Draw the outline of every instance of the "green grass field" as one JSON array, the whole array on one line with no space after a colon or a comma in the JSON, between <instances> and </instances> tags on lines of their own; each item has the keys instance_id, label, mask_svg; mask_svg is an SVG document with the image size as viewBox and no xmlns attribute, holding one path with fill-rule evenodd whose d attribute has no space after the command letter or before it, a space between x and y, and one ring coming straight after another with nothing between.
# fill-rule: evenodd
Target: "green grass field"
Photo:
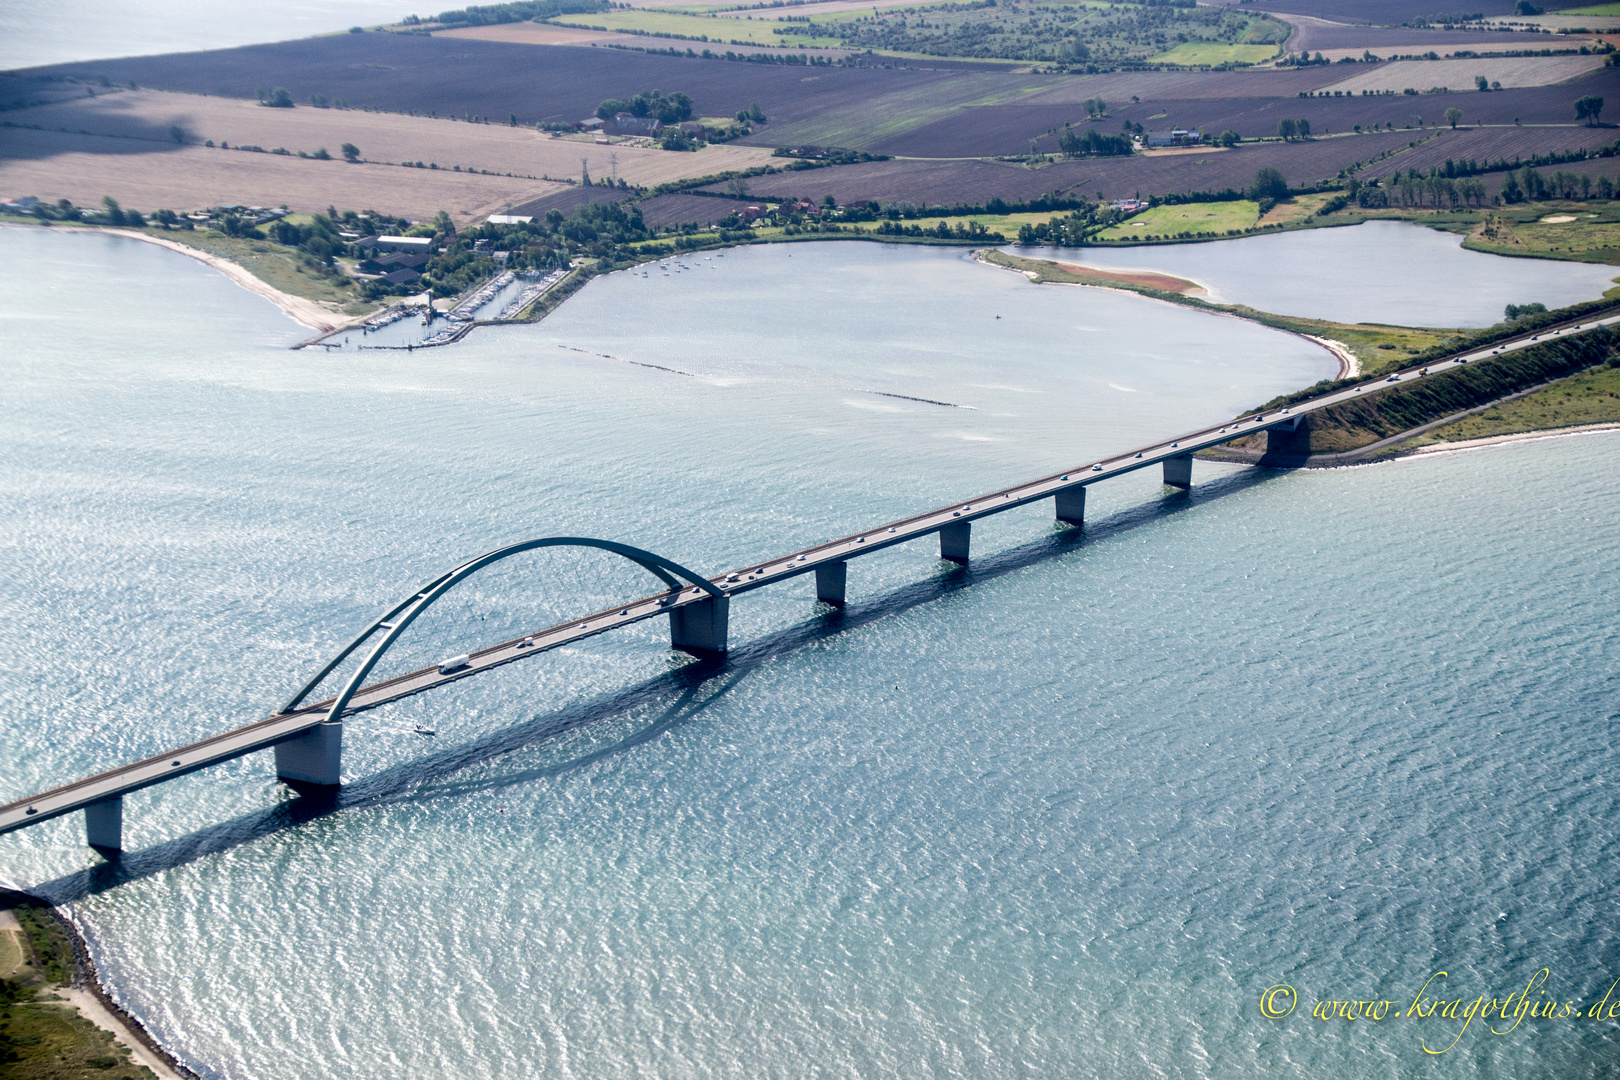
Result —
<instances>
[{"instance_id":1,"label":"green grass field","mask_svg":"<svg viewBox=\"0 0 1620 1080\"><path fill-rule=\"evenodd\" d=\"M1594 5L1558 11L1558 15L1586 15L1616 17L1620 17L1620 3Z\"/></svg>"},{"instance_id":2,"label":"green grass field","mask_svg":"<svg viewBox=\"0 0 1620 1080\"><path fill-rule=\"evenodd\" d=\"M1125 240L1178 235L1183 232L1224 234L1230 230L1246 230L1254 227L1259 217L1258 204L1250 200L1227 202L1200 203L1152 208L1102 232L1098 238L1105 240Z\"/></svg>"},{"instance_id":3,"label":"green grass field","mask_svg":"<svg viewBox=\"0 0 1620 1080\"><path fill-rule=\"evenodd\" d=\"M1261 64L1279 55L1280 46L1273 44L1225 44L1209 42L1187 42L1166 52L1150 58L1153 62L1189 66L1213 66L1223 64Z\"/></svg>"},{"instance_id":4,"label":"green grass field","mask_svg":"<svg viewBox=\"0 0 1620 1080\"><path fill-rule=\"evenodd\" d=\"M24 950L20 931L8 929L0 929L0 978L8 978L23 965L27 958Z\"/></svg>"},{"instance_id":5,"label":"green grass field","mask_svg":"<svg viewBox=\"0 0 1620 1080\"><path fill-rule=\"evenodd\" d=\"M613 31L640 31L654 36L677 37L692 40L707 40L710 44L800 48L835 47L840 43L836 37L781 35L773 33L774 28L784 25L773 18L747 19L721 18L659 10L617 10L590 14L559 17L548 20L554 24L582 28L597 28Z\"/></svg>"},{"instance_id":6,"label":"green grass field","mask_svg":"<svg viewBox=\"0 0 1620 1080\"><path fill-rule=\"evenodd\" d=\"M1620 209L1612 203L1595 201L1591 203L1569 202L1528 203L1479 212L1480 224L1470 231L1466 245L1471 249L1514 255L1529 255L1599 263L1620 264Z\"/></svg>"},{"instance_id":7,"label":"green grass field","mask_svg":"<svg viewBox=\"0 0 1620 1080\"><path fill-rule=\"evenodd\" d=\"M1433 431L1408 445L1414 446L1597 423L1620 422L1620 368L1607 367L1570 377L1527 397L1496 406Z\"/></svg>"}]
</instances>

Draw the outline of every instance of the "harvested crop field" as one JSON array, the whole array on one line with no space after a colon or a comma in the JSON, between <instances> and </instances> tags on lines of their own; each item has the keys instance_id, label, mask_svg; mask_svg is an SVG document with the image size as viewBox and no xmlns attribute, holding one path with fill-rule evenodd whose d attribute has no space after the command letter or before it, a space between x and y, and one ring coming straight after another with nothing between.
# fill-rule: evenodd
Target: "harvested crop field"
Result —
<instances>
[{"instance_id":1,"label":"harvested crop field","mask_svg":"<svg viewBox=\"0 0 1620 1080\"><path fill-rule=\"evenodd\" d=\"M14 198L30 194L51 202L65 197L78 205L98 205L104 195L146 212L165 207L179 211L218 205L287 205L294 210L324 212L329 205L344 209L371 209L415 219L428 218L443 208L459 223L473 222L522 200L559 189L561 185L496 176L330 161L189 146L29 130L4 129L4 153L0 155L0 191Z\"/></svg>"},{"instance_id":2,"label":"harvested crop field","mask_svg":"<svg viewBox=\"0 0 1620 1080\"><path fill-rule=\"evenodd\" d=\"M531 128L329 108L268 108L244 100L146 90L109 93L6 113L9 124L105 137L78 147L95 152L99 146L120 153L125 142L138 140L176 146L170 128L180 127L188 144L211 141L312 153L323 147L336 158L345 142L357 145L364 160L389 164L422 161L446 168L510 174L520 178L579 179L582 158L596 177L609 175L616 155L618 174L631 183L644 186L768 163L768 150L724 144L692 153L606 145L550 137ZM12 143L17 127L0 128L0 158L14 158L32 152ZM527 181L516 190L531 190Z\"/></svg>"},{"instance_id":3,"label":"harvested crop field","mask_svg":"<svg viewBox=\"0 0 1620 1080\"><path fill-rule=\"evenodd\" d=\"M1504 88L1553 86L1605 66L1606 57L1601 55L1566 55L1541 57L1484 57L1430 61L1414 60L1375 65L1326 88L1358 93L1364 90L1400 92L1408 88L1422 92L1434 87L1445 87L1455 90L1472 90L1479 75L1494 83L1499 81Z\"/></svg>"},{"instance_id":4,"label":"harvested crop field","mask_svg":"<svg viewBox=\"0 0 1620 1080\"><path fill-rule=\"evenodd\" d=\"M532 22L513 22L438 31L433 36L449 39L472 40L516 44L549 46L605 44L614 43L634 47L646 47L647 41L638 36Z\"/></svg>"},{"instance_id":5,"label":"harvested crop field","mask_svg":"<svg viewBox=\"0 0 1620 1080\"><path fill-rule=\"evenodd\" d=\"M901 160L862 163L800 173L786 173L756 178L749 189L756 195L810 197L818 201L830 193L841 203L870 201L942 206L983 203L992 198L1023 201L1053 192L1094 197L1101 191L1108 198L1245 187L1262 166L1278 167L1292 184L1303 184L1334 176L1341 168L1386 148L1406 146L1410 133L1399 133L1286 144L1276 142L1250 145L1198 155L1086 159L1067 161L1036 169L997 162Z\"/></svg>"},{"instance_id":6,"label":"harvested crop field","mask_svg":"<svg viewBox=\"0 0 1620 1080\"><path fill-rule=\"evenodd\" d=\"M1509 161L1528 159L1536 154L1582 150L1594 151L1612 144L1616 133L1612 130L1578 127L1548 129L1506 128L1443 130L1439 136L1369 168L1367 172L1372 175L1386 174L1399 167L1402 171L1416 168L1421 174L1450 160ZM1557 167L1579 170L1585 161Z\"/></svg>"},{"instance_id":7,"label":"harvested crop field","mask_svg":"<svg viewBox=\"0 0 1620 1080\"><path fill-rule=\"evenodd\" d=\"M855 141L866 132L848 130L845 145L874 152L907 157L970 157L1026 154L1033 138L1039 151L1053 152L1064 123L1082 124L1087 119L1081 102L1091 96L1101 97L1111 105L1100 129L1113 132L1126 120L1156 128L1178 126L1217 132L1231 129L1248 138L1275 134L1279 120L1307 118L1317 134L1344 133L1360 126L1438 124L1446 107L1460 107L1469 124L1572 124L1574 98L1590 92L1620 100L1620 69L1598 69L1564 86L1435 95L1329 96L1297 97L1298 89L1310 89L1287 73L1211 73L1195 77L1156 73L1093 77L993 104L968 104L952 109L932 122L915 125L870 143ZM773 127L747 141L783 143L786 130ZM1234 90L1265 90L1269 81L1272 92L1236 97ZM1200 80L1210 93L1199 93Z\"/></svg>"},{"instance_id":8,"label":"harvested crop field","mask_svg":"<svg viewBox=\"0 0 1620 1080\"><path fill-rule=\"evenodd\" d=\"M314 93L345 99L355 108L442 116L474 114L503 119L514 113L521 124L576 120L592 114L601 101L654 87L690 95L696 115L729 116L757 101L774 121L808 116L826 108L865 101L877 103L889 94L975 75L961 72L758 64L655 55L613 49L515 44L438 36L368 33L335 35L292 42L195 53L60 65L32 70L31 75L67 76L92 82L103 73L115 82L190 93L251 99L258 86L285 86L296 101L307 102ZM1030 85L1049 85L1062 77L1030 78Z\"/></svg>"},{"instance_id":9,"label":"harvested crop field","mask_svg":"<svg viewBox=\"0 0 1620 1080\"><path fill-rule=\"evenodd\" d=\"M629 191L594 185L589 187L572 186L514 206L508 212L515 215L543 216L547 211L555 209L568 216L576 207L592 202L621 202L633 197L634 193Z\"/></svg>"},{"instance_id":10,"label":"harvested crop field","mask_svg":"<svg viewBox=\"0 0 1620 1080\"><path fill-rule=\"evenodd\" d=\"M1024 104L1079 104L1090 97L1100 97L1111 104L1125 103L1134 95L1146 101L1167 99L1296 97L1300 91L1313 90L1337 80L1339 73L1323 67L1224 72L1140 71L1046 80L1044 86L1019 101Z\"/></svg>"},{"instance_id":11,"label":"harvested crop field","mask_svg":"<svg viewBox=\"0 0 1620 1080\"><path fill-rule=\"evenodd\" d=\"M1509 15L1514 11L1516 0L1478 0L1465 8L1445 7L1443 0L1255 0L1254 8L1268 12L1301 14L1339 22L1397 26L1415 18L1432 16L1443 10L1465 10L1470 13L1479 12L1487 16ZM1538 5L1549 9L1571 5L1554 1Z\"/></svg>"},{"instance_id":12,"label":"harvested crop field","mask_svg":"<svg viewBox=\"0 0 1620 1080\"><path fill-rule=\"evenodd\" d=\"M595 28L612 32L643 33L654 36L704 42L713 45L772 49L783 45L784 37L773 32L781 24L772 19L735 20L663 9L623 9L612 11L556 16L557 21L579 27ZM795 35L794 46L813 48L825 45L838 46L839 39Z\"/></svg>"},{"instance_id":13,"label":"harvested crop field","mask_svg":"<svg viewBox=\"0 0 1620 1080\"><path fill-rule=\"evenodd\" d=\"M701 226L707 226L748 204L731 199L677 194L657 197L640 203L643 219L647 224L661 227L695 222Z\"/></svg>"},{"instance_id":14,"label":"harvested crop field","mask_svg":"<svg viewBox=\"0 0 1620 1080\"><path fill-rule=\"evenodd\" d=\"M1390 53L1422 53L1432 50L1444 54L1461 47L1484 51L1546 47L1548 38L1539 34L1470 30L1443 30L1406 27L1375 27L1337 22L1301 15L1279 15L1295 29L1285 45L1292 52L1354 50L1357 54L1366 49L1381 57Z\"/></svg>"}]
</instances>

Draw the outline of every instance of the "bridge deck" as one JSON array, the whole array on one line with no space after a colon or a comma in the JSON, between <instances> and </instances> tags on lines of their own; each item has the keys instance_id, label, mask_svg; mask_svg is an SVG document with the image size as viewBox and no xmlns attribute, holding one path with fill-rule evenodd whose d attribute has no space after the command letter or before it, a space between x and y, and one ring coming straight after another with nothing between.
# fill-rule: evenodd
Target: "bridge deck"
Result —
<instances>
[{"instance_id":1,"label":"bridge deck","mask_svg":"<svg viewBox=\"0 0 1620 1080\"><path fill-rule=\"evenodd\" d=\"M1101 481L1191 454L1423 376L1411 370L1363 383L1273 412L1257 413L1223 425L1213 425L1177 437L872 528L708 579L728 596L736 596L806 574L830 563L842 562L937 533L945 526L977 520ZM274 746L324 721L334 698L289 713L276 715L192 744L0 806L0 834L16 830L231 759ZM472 653L467 667L442 674L435 665L369 684L355 693L343 715L360 712L707 599L708 594L695 585L644 597ZM1526 347L1540 339L1620 323L1620 315L1540 332L1430 364L1425 371L1433 375L1476 360Z\"/></svg>"}]
</instances>

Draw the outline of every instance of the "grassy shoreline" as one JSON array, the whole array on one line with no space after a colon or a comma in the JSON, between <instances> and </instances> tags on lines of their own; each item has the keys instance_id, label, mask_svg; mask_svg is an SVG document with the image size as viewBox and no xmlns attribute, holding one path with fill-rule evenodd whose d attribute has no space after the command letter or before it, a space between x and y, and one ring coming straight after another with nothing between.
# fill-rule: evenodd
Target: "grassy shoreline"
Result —
<instances>
[{"instance_id":1,"label":"grassy shoreline","mask_svg":"<svg viewBox=\"0 0 1620 1080\"><path fill-rule=\"evenodd\" d=\"M0 972L0 1073L10 1080L83 1080L96 1077L117 1080L173 1080L194 1077L106 994L81 936L69 921L48 904L24 893L0 891L0 945L8 945L19 964Z\"/></svg>"}]
</instances>

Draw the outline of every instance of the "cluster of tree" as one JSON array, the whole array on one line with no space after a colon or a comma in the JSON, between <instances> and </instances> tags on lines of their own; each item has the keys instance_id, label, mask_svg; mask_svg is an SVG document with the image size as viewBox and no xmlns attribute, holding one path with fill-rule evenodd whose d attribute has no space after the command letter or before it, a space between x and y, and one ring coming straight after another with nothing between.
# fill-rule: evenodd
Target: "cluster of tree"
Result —
<instances>
[{"instance_id":1,"label":"cluster of tree","mask_svg":"<svg viewBox=\"0 0 1620 1080\"><path fill-rule=\"evenodd\" d=\"M739 110L735 117L736 121L741 124L766 123L768 118L757 102L752 102L747 109Z\"/></svg>"},{"instance_id":2,"label":"cluster of tree","mask_svg":"<svg viewBox=\"0 0 1620 1080\"><path fill-rule=\"evenodd\" d=\"M1586 95L1577 99L1574 104L1576 120L1585 122L1589 125L1596 125L1605 101L1601 96L1593 95Z\"/></svg>"},{"instance_id":3,"label":"cluster of tree","mask_svg":"<svg viewBox=\"0 0 1620 1080\"><path fill-rule=\"evenodd\" d=\"M1557 198L1573 200L1590 198L1595 194L1597 198L1607 200L1615 198L1615 183L1607 177L1600 177L1595 184L1589 176L1561 170L1555 171L1549 178L1528 165L1515 172L1507 173L1500 192L1501 201L1508 204Z\"/></svg>"},{"instance_id":4,"label":"cluster of tree","mask_svg":"<svg viewBox=\"0 0 1620 1080\"><path fill-rule=\"evenodd\" d=\"M1286 178L1278 169L1269 166L1260 168L1244 193L1245 197L1261 202L1269 200L1273 203L1287 199L1290 193Z\"/></svg>"},{"instance_id":5,"label":"cluster of tree","mask_svg":"<svg viewBox=\"0 0 1620 1080\"><path fill-rule=\"evenodd\" d=\"M613 6L608 0L518 0L513 2L474 6L442 12L427 21L415 15L406 16L402 21L405 25L416 26L429 21L452 27L475 26L524 21L537 21L565 14L593 13L607 10Z\"/></svg>"},{"instance_id":6,"label":"cluster of tree","mask_svg":"<svg viewBox=\"0 0 1620 1080\"><path fill-rule=\"evenodd\" d=\"M999 233L991 232L979 222L949 224L946 220L941 219L934 227L928 228L918 225L907 225L886 220L877 227L876 232L883 235L925 237L949 240L961 240L981 242L1002 242L1005 238Z\"/></svg>"},{"instance_id":7,"label":"cluster of tree","mask_svg":"<svg viewBox=\"0 0 1620 1080\"><path fill-rule=\"evenodd\" d=\"M721 54L705 48L700 54L689 47L684 49L673 47L665 48L633 46L617 42L606 42L602 47L624 51L630 51L651 55L724 60L732 62L796 66L831 66L842 65L848 58L836 62L830 57L813 56L803 53L780 52L743 54L728 50ZM857 61L849 66L860 66ZM668 35L678 38L682 35Z\"/></svg>"},{"instance_id":8,"label":"cluster of tree","mask_svg":"<svg viewBox=\"0 0 1620 1080\"><path fill-rule=\"evenodd\" d=\"M1066 247L1084 246L1092 235L1120 221L1127 215L1101 203L1084 202L1067 215L1055 216L1045 222L1027 223L1021 226L1017 242L1022 245L1044 245Z\"/></svg>"},{"instance_id":9,"label":"cluster of tree","mask_svg":"<svg viewBox=\"0 0 1620 1080\"><path fill-rule=\"evenodd\" d=\"M1520 305L1510 304L1505 306L1504 314L1506 321L1511 322L1534 315L1541 314L1548 311L1546 305L1538 302Z\"/></svg>"},{"instance_id":10,"label":"cluster of tree","mask_svg":"<svg viewBox=\"0 0 1620 1080\"><path fill-rule=\"evenodd\" d=\"M348 244L340 234L340 228L330 215L313 215L310 224L302 226L283 219L270 223L266 233L279 244L297 250L309 258L312 265L325 269L332 268L334 255L348 250Z\"/></svg>"},{"instance_id":11,"label":"cluster of tree","mask_svg":"<svg viewBox=\"0 0 1620 1080\"><path fill-rule=\"evenodd\" d=\"M888 155L874 155L867 152L838 147L821 147L813 145L803 145L790 147L781 147L773 151L773 156L800 159L830 165L890 160Z\"/></svg>"},{"instance_id":12,"label":"cluster of tree","mask_svg":"<svg viewBox=\"0 0 1620 1080\"><path fill-rule=\"evenodd\" d=\"M1058 141L1062 153L1067 157L1090 156L1129 156L1132 152L1133 146L1130 140L1121 135L1105 135L1090 126L1078 133L1072 128L1066 128Z\"/></svg>"},{"instance_id":13,"label":"cluster of tree","mask_svg":"<svg viewBox=\"0 0 1620 1080\"><path fill-rule=\"evenodd\" d=\"M666 96L656 89L643 91L628 99L605 99L596 110L596 117L608 120L622 111L643 118L654 118L665 124L675 124L689 120L692 114L692 101L685 93L675 92Z\"/></svg>"},{"instance_id":14,"label":"cluster of tree","mask_svg":"<svg viewBox=\"0 0 1620 1080\"><path fill-rule=\"evenodd\" d=\"M1431 203L1437 208L1448 205L1454 207L1464 204L1477 207L1488 203L1488 193L1483 181L1470 178L1456 180L1438 175L1419 176L1409 173L1392 178L1385 190L1386 199L1392 199L1401 205L1419 207Z\"/></svg>"},{"instance_id":15,"label":"cluster of tree","mask_svg":"<svg viewBox=\"0 0 1620 1080\"><path fill-rule=\"evenodd\" d=\"M255 93L260 104L270 107L283 108L293 108L294 104L290 92L284 87L265 88L261 87Z\"/></svg>"},{"instance_id":16,"label":"cluster of tree","mask_svg":"<svg viewBox=\"0 0 1620 1080\"><path fill-rule=\"evenodd\" d=\"M925 9L878 10L853 19L813 24L817 34L837 35L844 45L857 48L906 51L928 54L1047 61L1063 67L1084 63L1088 72L1097 66L1094 61L1140 61L1191 40L1229 43L1266 38L1269 21L1216 7L1200 7L1178 0L1149 4L1089 5L998 5L994 2L945 4ZM1271 36L1281 41L1287 28L1275 23Z\"/></svg>"},{"instance_id":17,"label":"cluster of tree","mask_svg":"<svg viewBox=\"0 0 1620 1080\"><path fill-rule=\"evenodd\" d=\"M1284 141L1292 141L1296 139L1309 139L1311 135L1311 127L1308 119L1301 118L1299 119L1283 119L1278 122L1278 134Z\"/></svg>"}]
</instances>

